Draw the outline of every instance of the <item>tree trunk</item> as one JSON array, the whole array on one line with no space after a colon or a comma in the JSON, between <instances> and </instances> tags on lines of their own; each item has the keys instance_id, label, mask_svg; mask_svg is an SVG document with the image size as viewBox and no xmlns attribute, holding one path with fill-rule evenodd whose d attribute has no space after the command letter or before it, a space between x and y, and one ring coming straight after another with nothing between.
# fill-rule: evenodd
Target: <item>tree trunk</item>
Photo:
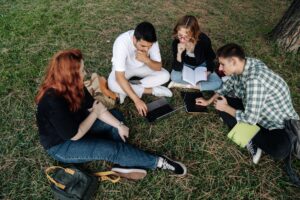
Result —
<instances>
[{"instance_id":1,"label":"tree trunk","mask_svg":"<svg viewBox=\"0 0 300 200\"><path fill-rule=\"evenodd\" d=\"M271 32L270 35L272 39L276 41L277 44L285 49L286 51L291 52L296 52L299 50L300 44L300 0L294 0L280 21L276 26Z\"/></svg>"}]
</instances>

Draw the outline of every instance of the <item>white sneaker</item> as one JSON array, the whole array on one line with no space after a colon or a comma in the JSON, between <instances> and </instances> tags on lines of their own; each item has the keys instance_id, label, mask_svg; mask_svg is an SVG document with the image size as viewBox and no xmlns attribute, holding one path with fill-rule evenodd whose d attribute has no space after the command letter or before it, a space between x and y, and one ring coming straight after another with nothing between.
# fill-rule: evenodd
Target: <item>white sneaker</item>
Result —
<instances>
[{"instance_id":1,"label":"white sneaker","mask_svg":"<svg viewBox=\"0 0 300 200\"><path fill-rule=\"evenodd\" d=\"M252 156L252 160L254 164L258 164L258 163L260 159L262 154L262 150L252 143L252 139L247 145L248 146L246 146L248 150Z\"/></svg>"},{"instance_id":2,"label":"white sneaker","mask_svg":"<svg viewBox=\"0 0 300 200\"><path fill-rule=\"evenodd\" d=\"M172 171L175 175L181 176L185 176L187 174L187 170L186 166L182 163L177 161L174 161L164 156L161 157L160 156L157 164L157 168L164 169L164 170L168 170Z\"/></svg>"},{"instance_id":3,"label":"white sneaker","mask_svg":"<svg viewBox=\"0 0 300 200\"><path fill-rule=\"evenodd\" d=\"M258 164L258 163L260 159L262 154L262 150L259 148L257 148L257 152L256 153L253 157L253 162L254 164Z\"/></svg>"},{"instance_id":4,"label":"white sneaker","mask_svg":"<svg viewBox=\"0 0 300 200\"><path fill-rule=\"evenodd\" d=\"M158 87L153 87L152 89L152 93L154 96L161 97L172 97L172 93L167 87L161 86L156 86Z\"/></svg>"},{"instance_id":5,"label":"white sneaker","mask_svg":"<svg viewBox=\"0 0 300 200\"><path fill-rule=\"evenodd\" d=\"M168 85L168 88L171 89L171 88L175 87L175 82L171 81Z\"/></svg>"},{"instance_id":6,"label":"white sneaker","mask_svg":"<svg viewBox=\"0 0 300 200\"><path fill-rule=\"evenodd\" d=\"M186 84L177 83L172 81L171 81L168 86L168 88L184 88L184 89L188 88L188 89L192 88L192 85Z\"/></svg>"}]
</instances>

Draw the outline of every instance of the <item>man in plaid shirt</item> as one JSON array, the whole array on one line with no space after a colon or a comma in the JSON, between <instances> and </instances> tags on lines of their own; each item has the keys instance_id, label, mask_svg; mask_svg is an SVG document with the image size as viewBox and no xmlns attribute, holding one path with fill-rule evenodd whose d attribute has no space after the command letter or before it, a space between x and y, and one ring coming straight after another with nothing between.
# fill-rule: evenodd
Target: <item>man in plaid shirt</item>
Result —
<instances>
[{"instance_id":1,"label":"man in plaid shirt","mask_svg":"<svg viewBox=\"0 0 300 200\"><path fill-rule=\"evenodd\" d=\"M225 73L229 78L216 93L213 97L208 100L202 98L196 99L196 104L206 106L212 103L219 112L222 119L230 128L233 128L237 122L243 122L251 124L256 124L261 127L260 131L250 142L247 147L253 157L253 162L258 164L262 150L276 159L283 159L288 155L291 147L288 136L284 130L284 120L291 119L299 119L298 115L294 109L292 103L289 89L285 81L271 70L261 61L257 59L245 57L245 53L239 45L233 44L228 44L218 49L217 54L220 65L219 69Z\"/></svg>"}]
</instances>

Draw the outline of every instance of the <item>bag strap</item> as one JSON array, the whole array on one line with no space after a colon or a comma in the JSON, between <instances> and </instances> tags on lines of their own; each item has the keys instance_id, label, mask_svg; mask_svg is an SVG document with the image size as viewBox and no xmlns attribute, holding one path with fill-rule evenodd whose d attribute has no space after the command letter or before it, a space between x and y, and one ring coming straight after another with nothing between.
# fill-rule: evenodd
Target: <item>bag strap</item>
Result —
<instances>
[{"instance_id":1,"label":"bag strap","mask_svg":"<svg viewBox=\"0 0 300 200\"><path fill-rule=\"evenodd\" d=\"M49 173L55 170L59 169L63 169L65 172L70 174L72 175L76 172L72 169L68 168L64 168L60 166L50 166L52 167L48 167L45 171L45 175L46 174L48 180L54 184L54 185L63 190L64 190L66 186L58 182L49 175Z\"/></svg>"},{"instance_id":2,"label":"bag strap","mask_svg":"<svg viewBox=\"0 0 300 200\"><path fill-rule=\"evenodd\" d=\"M49 173L54 171L58 169L63 169L65 172L71 174L72 176L75 172L73 169L61 167L62 166L50 166L52 167L48 167L45 171L45 175L46 174L48 180L56 186L61 189L64 190L66 186L65 185L58 182L49 175ZM113 183L116 183L120 181L120 177L116 172L110 171L106 171L102 172L97 172L93 174L97 177L99 177L99 180L104 181L109 181Z\"/></svg>"},{"instance_id":3,"label":"bag strap","mask_svg":"<svg viewBox=\"0 0 300 200\"><path fill-rule=\"evenodd\" d=\"M295 186L300 187L300 180L298 175L292 167L292 162L291 158L292 156L292 152L290 152L287 158L285 158L284 162L285 170L290 180Z\"/></svg>"},{"instance_id":4,"label":"bag strap","mask_svg":"<svg viewBox=\"0 0 300 200\"><path fill-rule=\"evenodd\" d=\"M102 172L97 172L93 174L98 177L99 177L99 180L104 181L109 181L113 183L116 183L120 181L120 177L116 172L110 171L106 171Z\"/></svg>"}]
</instances>

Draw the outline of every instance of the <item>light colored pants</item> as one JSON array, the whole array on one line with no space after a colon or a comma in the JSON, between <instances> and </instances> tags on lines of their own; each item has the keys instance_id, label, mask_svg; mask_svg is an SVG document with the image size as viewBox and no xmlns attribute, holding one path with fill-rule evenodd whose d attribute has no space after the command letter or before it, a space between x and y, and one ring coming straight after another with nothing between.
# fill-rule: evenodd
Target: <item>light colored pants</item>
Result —
<instances>
[{"instance_id":1,"label":"light colored pants","mask_svg":"<svg viewBox=\"0 0 300 200\"><path fill-rule=\"evenodd\" d=\"M220 77L214 72L210 74L209 73L207 80L208 81L202 81L198 83L199 89L202 91L212 91L216 90L220 88L222 84L222 81ZM172 70L171 75L171 80L174 82L182 84L190 84L186 82L182 79L182 71L178 71ZM201 66L206 67L206 63L202 63L204 64L198 65ZM187 65L192 68L196 68L197 67Z\"/></svg>"},{"instance_id":2,"label":"light colored pants","mask_svg":"<svg viewBox=\"0 0 300 200\"><path fill-rule=\"evenodd\" d=\"M129 70L125 71L125 78L128 80L133 77L137 77L142 78L140 81L141 84L130 84L134 92L141 98L143 94L144 90L144 88L151 88L162 85L170 80L170 75L168 71L163 68L159 71L155 71L151 69L147 66L144 66L133 70ZM115 71L113 70L110 74L108 80L108 86L110 90L119 94L126 95L128 95L123 90L117 81L115 75Z\"/></svg>"}]
</instances>

